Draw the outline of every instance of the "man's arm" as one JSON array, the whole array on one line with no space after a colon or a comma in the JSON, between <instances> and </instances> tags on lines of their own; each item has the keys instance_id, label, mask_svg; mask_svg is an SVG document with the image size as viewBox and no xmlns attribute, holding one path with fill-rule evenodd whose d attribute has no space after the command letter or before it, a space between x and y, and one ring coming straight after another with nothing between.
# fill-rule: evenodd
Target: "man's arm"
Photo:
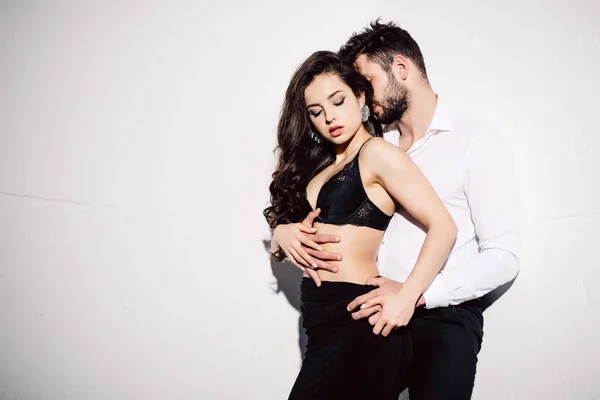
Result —
<instances>
[{"instance_id":1,"label":"man's arm","mask_svg":"<svg viewBox=\"0 0 600 400\"><path fill-rule=\"evenodd\" d=\"M518 253L520 230L516 200L514 168L511 152L506 142L494 134L486 132L478 135L471 144L466 172L464 189L471 212L471 216L479 243L479 253L454 270L440 272L424 294L426 308L444 307L450 304L455 305L484 295L515 277L520 269L520 265Z\"/></svg>"}]
</instances>

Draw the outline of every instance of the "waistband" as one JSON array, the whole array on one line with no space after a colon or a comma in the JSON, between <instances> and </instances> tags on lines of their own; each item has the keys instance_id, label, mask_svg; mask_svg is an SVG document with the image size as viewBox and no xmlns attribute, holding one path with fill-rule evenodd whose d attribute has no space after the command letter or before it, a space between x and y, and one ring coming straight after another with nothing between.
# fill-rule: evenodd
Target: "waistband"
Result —
<instances>
[{"instance_id":1,"label":"waistband","mask_svg":"<svg viewBox=\"0 0 600 400\"><path fill-rule=\"evenodd\" d=\"M303 325L307 330L307 335L311 336L312 328L323 327L330 325L334 325L344 321L356 323L352 318L351 313L347 309L348 304L357 297L367 293L377 288L376 286L359 284L348 282L339 282L323 281L319 288L311 278L303 278L301 285L301 309L303 317Z\"/></svg>"},{"instance_id":2,"label":"waistband","mask_svg":"<svg viewBox=\"0 0 600 400\"><path fill-rule=\"evenodd\" d=\"M377 288L377 286L353 283L349 282L322 281L321 288L317 286L313 279L304 277L301 283L301 297L302 301L314 301L319 302L352 300L356 297L367 293Z\"/></svg>"}]
</instances>

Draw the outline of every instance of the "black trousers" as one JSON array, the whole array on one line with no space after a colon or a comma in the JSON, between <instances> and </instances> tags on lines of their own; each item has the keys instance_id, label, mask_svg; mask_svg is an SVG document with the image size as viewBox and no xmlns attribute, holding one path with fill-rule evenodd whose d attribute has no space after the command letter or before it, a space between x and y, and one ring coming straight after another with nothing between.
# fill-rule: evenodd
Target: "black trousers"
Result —
<instances>
[{"instance_id":1,"label":"black trousers","mask_svg":"<svg viewBox=\"0 0 600 400\"><path fill-rule=\"evenodd\" d=\"M341 282L322 282L321 288L317 287L312 279L304 278L301 285L301 308L308 341L306 352L301 369L289 396L290 400L306 399L315 400L349 400L358 399L397 400L405 386L412 352L411 336L407 328L397 330L386 337L373 334L372 328L367 319L355 321L345 307L356 297L377 288L372 286Z\"/></svg>"},{"instance_id":2,"label":"black trousers","mask_svg":"<svg viewBox=\"0 0 600 400\"><path fill-rule=\"evenodd\" d=\"M458 305L428 310L423 308L417 308L409 326L413 344L413 358L410 368L408 385L410 400L469 400L472 394L476 370L477 356L480 350L483 336L483 318L482 313L486 305L484 297Z\"/></svg>"}]
</instances>

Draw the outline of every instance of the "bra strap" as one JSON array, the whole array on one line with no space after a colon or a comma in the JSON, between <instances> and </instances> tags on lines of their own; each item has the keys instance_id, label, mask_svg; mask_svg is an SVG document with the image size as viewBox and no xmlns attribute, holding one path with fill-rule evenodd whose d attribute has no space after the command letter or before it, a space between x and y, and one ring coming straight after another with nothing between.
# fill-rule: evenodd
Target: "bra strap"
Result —
<instances>
[{"instance_id":1,"label":"bra strap","mask_svg":"<svg viewBox=\"0 0 600 400\"><path fill-rule=\"evenodd\" d=\"M359 154L363 146L369 141L375 137L373 136L371 137L364 142L363 143L360 147L357 153L357 155Z\"/></svg>"}]
</instances>

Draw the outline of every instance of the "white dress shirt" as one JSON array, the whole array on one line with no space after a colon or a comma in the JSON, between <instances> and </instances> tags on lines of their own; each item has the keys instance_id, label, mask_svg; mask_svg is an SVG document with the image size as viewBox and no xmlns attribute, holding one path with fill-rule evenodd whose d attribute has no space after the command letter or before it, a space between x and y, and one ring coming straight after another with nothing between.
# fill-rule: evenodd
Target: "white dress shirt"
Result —
<instances>
[{"instance_id":1,"label":"white dress shirt","mask_svg":"<svg viewBox=\"0 0 600 400\"><path fill-rule=\"evenodd\" d=\"M447 208L458 228L457 240L442 270L424 294L426 308L444 307L480 297L515 277L520 267L518 255L518 216L516 204L512 155L507 143L499 136L483 125L474 122L451 111L438 100L433 119L425 136L413 144L408 151L409 155L427 177ZM405 213L397 212L393 217L382 241L378 259L379 270L381 275L401 282L405 281L415 264L425 238L425 233L405 217ZM396 130L384 133L384 139L398 146L399 132Z\"/></svg>"}]
</instances>

